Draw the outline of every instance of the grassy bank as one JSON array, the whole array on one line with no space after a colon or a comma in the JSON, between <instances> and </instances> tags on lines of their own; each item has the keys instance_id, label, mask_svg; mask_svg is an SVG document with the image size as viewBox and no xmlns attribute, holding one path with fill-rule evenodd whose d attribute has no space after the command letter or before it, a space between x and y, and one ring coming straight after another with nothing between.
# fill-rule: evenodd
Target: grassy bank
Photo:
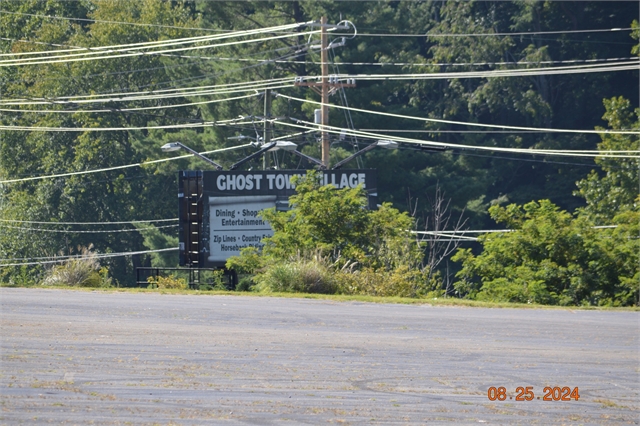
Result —
<instances>
[{"instance_id":1,"label":"grassy bank","mask_svg":"<svg viewBox=\"0 0 640 426\"><path fill-rule=\"evenodd\" d=\"M125 288L99 288L52 286L34 286L22 288L34 288L112 293L137 293L204 296L266 297L324 300L339 303L357 302L364 303L380 303L393 304L422 305L440 307L491 308L534 309L579 310L618 311L640 311L640 307L607 307L585 306L563 306L498 302L490 302L453 298L420 298L386 297L355 295L334 295L299 293L279 293L227 291L211 291L171 289ZM10 286L0 283L0 287L18 288L15 286Z\"/></svg>"}]
</instances>

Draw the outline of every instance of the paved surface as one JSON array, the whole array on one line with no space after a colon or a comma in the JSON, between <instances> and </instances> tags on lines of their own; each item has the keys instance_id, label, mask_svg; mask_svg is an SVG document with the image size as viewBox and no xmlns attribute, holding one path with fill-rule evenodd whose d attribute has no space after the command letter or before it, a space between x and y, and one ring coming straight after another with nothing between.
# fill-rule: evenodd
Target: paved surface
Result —
<instances>
[{"instance_id":1,"label":"paved surface","mask_svg":"<svg viewBox=\"0 0 640 426\"><path fill-rule=\"evenodd\" d=\"M627 312L450 308L247 297L110 293L2 288L0 292L1 359L0 394L0 423L5 424L325 424L638 424L640 412L639 313ZM545 386L579 387L579 401L540 401ZM531 401L515 402L517 386L532 386L536 397ZM487 391L490 386L507 388L506 401L489 401Z\"/></svg>"}]
</instances>

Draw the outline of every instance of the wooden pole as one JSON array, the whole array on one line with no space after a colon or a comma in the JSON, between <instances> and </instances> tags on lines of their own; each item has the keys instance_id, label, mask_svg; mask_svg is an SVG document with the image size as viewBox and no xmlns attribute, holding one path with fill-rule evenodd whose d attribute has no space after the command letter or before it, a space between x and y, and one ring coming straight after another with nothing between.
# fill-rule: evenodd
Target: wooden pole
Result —
<instances>
[{"instance_id":1,"label":"wooden pole","mask_svg":"<svg viewBox=\"0 0 640 426\"><path fill-rule=\"evenodd\" d=\"M329 69L328 64L329 60L328 55L328 44L327 21L327 17L321 17L321 60L322 64L321 69L322 73L321 96L321 100L322 104L321 109L321 127L322 155L322 162L328 170L330 166L330 153L329 155L330 146L329 135L325 128L329 123L329 111L328 107L329 101L329 83L328 79Z\"/></svg>"},{"instance_id":2,"label":"wooden pole","mask_svg":"<svg viewBox=\"0 0 640 426\"><path fill-rule=\"evenodd\" d=\"M269 143L271 138L271 122L267 120L271 119L271 96L270 89L266 89L264 96L264 126L263 141L263 145ZM265 152L263 159L263 169L265 170L269 169L270 165L269 152Z\"/></svg>"}]
</instances>

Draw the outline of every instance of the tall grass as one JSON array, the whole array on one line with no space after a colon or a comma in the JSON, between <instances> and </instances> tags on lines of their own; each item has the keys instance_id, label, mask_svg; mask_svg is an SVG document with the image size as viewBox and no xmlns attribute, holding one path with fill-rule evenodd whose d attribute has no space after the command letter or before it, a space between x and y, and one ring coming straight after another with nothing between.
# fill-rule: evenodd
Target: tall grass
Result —
<instances>
[{"instance_id":1,"label":"tall grass","mask_svg":"<svg viewBox=\"0 0 640 426\"><path fill-rule=\"evenodd\" d=\"M292 259L288 262L281 262L270 265L263 273L259 274L255 277L256 284L256 290L260 291L283 292L296 292L330 294L335 294L338 289L337 283L331 270L323 262L316 259Z\"/></svg>"},{"instance_id":2,"label":"tall grass","mask_svg":"<svg viewBox=\"0 0 640 426\"><path fill-rule=\"evenodd\" d=\"M64 286L87 287L110 287L112 283L106 268L101 268L99 261L97 260L95 252L92 252L93 245L88 247L79 247L80 257L67 260L63 263L52 268L48 271L41 285L48 286Z\"/></svg>"}]
</instances>

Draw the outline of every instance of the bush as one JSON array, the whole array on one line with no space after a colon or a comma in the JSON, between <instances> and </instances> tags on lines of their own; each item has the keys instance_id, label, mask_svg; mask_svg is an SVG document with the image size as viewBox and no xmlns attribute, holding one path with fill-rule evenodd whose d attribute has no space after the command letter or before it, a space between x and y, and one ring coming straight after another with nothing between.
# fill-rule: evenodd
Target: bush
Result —
<instances>
[{"instance_id":1,"label":"bush","mask_svg":"<svg viewBox=\"0 0 640 426\"><path fill-rule=\"evenodd\" d=\"M228 259L226 265L227 269L235 271L240 274L253 274L259 271L263 266L263 260L257 248L253 247L248 247L241 249L240 256L233 256Z\"/></svg>"},{"instance_id":2,"label":"bush","mask_svg":"<svg viewBox=\"0 0 640 426\"><path fill-rule=\"evenodd\" d=\"M243 276L239 276L239 280L236 289L236 291L250 291L254 290L256 284L254 280L252 275L247 275Z\"/></svg>"},{"instance_id":3,"label":"bush","mask_svg":"<svg viewBox=\"0 0 640 426\"><path fill-rule=\"evenodd\" d=\"M336 273L335 277L341 293L355 295L387 296L408 297L416 297L426 295L431 288L427 284L427 274L417 269L402 265L390 270L380 269L376 269L369 267L354 271L341 270Z\"/></svg>"},{"instance_id":4,"label":"bush","mask_svg":"<svg viewBox=\"0 0 640 426\"><path fill-rule=\"evenodd\" d=\"M92 287L96 288L112 286L112 281L108 274L108 269L105 267L101 267L93 252L91 252L92 246L85 248L80 248L82 258L70 259L59 265L55 266L49 270L41 285L48 286L63 286Z\"/></svg>"},{"instance_id":5,"label":"bush","mask_svg":"<svg viewBox=\"0 0 640 426\"><path fill-rule=\"evenodd\" d=\"M226 290L230 289L224 281L224 274L223 270L219 269L212 271L201 271L201 277L200 275L201 282L199 285L198 289L202 291Z\"/></svg>"},{"instance_id":6,"label":"bush","mask_svg":"<svg viewBox=\"0 0 640 426\"><path fill-rule=\"evenodd\" d=\"M493 219L515 230L502 234L488 234L479 238L483 248L482 254L474 255L471 249L460 249L452 259L462 264L462 268L456 275L460 280L453 284L459 295L486 301L548 304L562 305L631 306L638 303L637 259L640 246L637 239L640 212L627 211L613 217L614 228L597 229L591 221L583 215L574 216L556 206L547 199L520 206L513 204L506 207L494 206L488 209Z\"/></svg>"},{"instance_id":7,"label":"bush","mask_svg":"<svg viewBox=\"0 0 640 426\"><path fill-rule=\"evenodd\" d=\"M31 287L39 283L43 274L43 269L41 266L37 267L30 267L26 265L11 267L4 267L0 268L0 281L3 285L8 284L8 286L17 287Z\"/></svg>"},{"instance_id":8,"label":"bush","mask_svg":"<svg viewBox=\"0 0 640 426\"><path fill-rule=\"evenodd\" d=\"M155 277L149 277L147 281L150 283L148 288L167 289L188 289L188 284L184 279L171 276L166 277L160 276Z\"/></svg>"},{"instance_id":9,"label":"bush","mask_svg":"<svg viewBox=\"0 0 640 426\"><path fill-rule=\"evenodd\" d=\"M285 292L299 292L329 294L335 294L338 288L334 277L331 270L324 264L317 260L305 260L301 259L288 262L276 263L268 267L265 272L260 274L255 277L257 284L256 288L260 291Z\"/></svg>"},{"instance_id":10,"label":"bush","mask_svg":"<svg viewBox=\"0 0 640 426\"><path fill-rule=\"evenodd\" d=\"M289 201L291 209L285 212L268 209L261 212L261 217L270 223L274 231L273 236L263 239L264 246L262 252L254 248L243 249L239 256L229 258L225 267L252 276L257 291L361 294L367 295L420 297L435 289L429 283L422 264L423 254L421 246L411 234L410 230L414 225L413 219L406 213L401 213L386 202L375 211L369 210L365 191L361 187L337 189L331 185L322 186L319 173L311 170L306 176L295 179L296 193ZM247 288L251 285L247 282L242 287Z\"/></svg>"}]
</instances>

